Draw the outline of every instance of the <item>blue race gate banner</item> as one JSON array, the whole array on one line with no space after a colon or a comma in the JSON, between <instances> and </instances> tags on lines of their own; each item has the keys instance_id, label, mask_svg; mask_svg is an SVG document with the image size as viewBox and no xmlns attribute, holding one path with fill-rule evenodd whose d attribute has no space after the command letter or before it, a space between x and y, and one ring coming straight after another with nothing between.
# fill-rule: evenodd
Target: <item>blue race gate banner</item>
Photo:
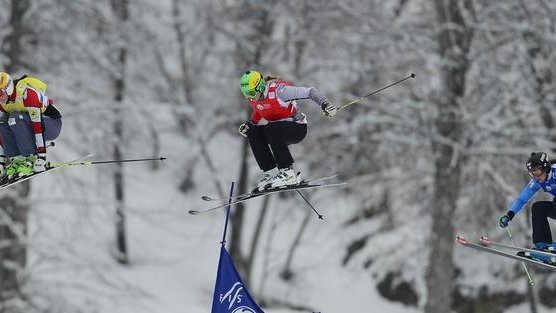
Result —
<instances>
[{"instance_id":1,"label":"blue race gate banner","mask_svg":"<svg viewBox=\"0 0 556 313\"><path fill-rule=\"evenodd\" d=\"M236 269L230 256L223 245L221 249L216 282L214 293L211 313L264 313L255 302L244 285Z\"/></svg>"}]
</instances>

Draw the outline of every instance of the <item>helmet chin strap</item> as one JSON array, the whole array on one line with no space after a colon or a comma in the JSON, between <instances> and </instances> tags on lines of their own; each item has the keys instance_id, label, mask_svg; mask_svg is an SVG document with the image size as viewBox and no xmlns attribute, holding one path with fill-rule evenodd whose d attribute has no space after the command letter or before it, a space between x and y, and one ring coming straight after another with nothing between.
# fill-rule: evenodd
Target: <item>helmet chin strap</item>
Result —
<instances>
[{"instance_id":1,"label":"helmet chin strap","mask_svg":"<svg viewBox=\"0 0 556 313\"><path fill-rule=\"evenodd\" d=\"M266 83L264 89L261 90L257 90L259 94L259 98L258 96L257 101L261 101L264 97L264 93L266 89ZM256 88L258 89L258 87Z\"/></svg>"},{"instance_id":2,"label":"helmet chin strap","mask_svg":"<svg viewBox=\"0 0 556 313\"><path fill-rule=\"evenodd\" d=\"M266 89L266 80L265 82L263 78L262 80L256 88L257 91L262 95L264 95L264 93Z\"/></svg>"}]
</instances>

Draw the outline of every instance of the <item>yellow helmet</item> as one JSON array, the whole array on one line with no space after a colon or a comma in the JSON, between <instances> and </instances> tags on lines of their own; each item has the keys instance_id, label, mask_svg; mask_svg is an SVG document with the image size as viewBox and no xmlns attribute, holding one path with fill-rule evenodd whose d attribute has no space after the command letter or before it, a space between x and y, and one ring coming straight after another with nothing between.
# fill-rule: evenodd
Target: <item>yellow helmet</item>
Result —
<instances>
[{"instance_id":1,"label":"yellow helmet","mask_svg":"<svg viewBox=\"0 0 556 313\"><path fill-rule=\"evenodd\" d=\"M241 76L240 83L240 87L243 94L246 98L252 99L256 97L257 93L264 93L266 86L266 82L261 73L260 72L251 70L246 72Z\"/></svg>"},{"instance_id":2,"label":"yellow helmet","mask_svg":"<svg viewBox=\"0 0 556 313\"><path fill-rule=\"evenodd\" d=\"M11 95L13 93L14 89L14 85L13 80L10 75L4 72L0 72L0 90L4 91L5 92L9 95Z\"/></svg>"}]
</instances>

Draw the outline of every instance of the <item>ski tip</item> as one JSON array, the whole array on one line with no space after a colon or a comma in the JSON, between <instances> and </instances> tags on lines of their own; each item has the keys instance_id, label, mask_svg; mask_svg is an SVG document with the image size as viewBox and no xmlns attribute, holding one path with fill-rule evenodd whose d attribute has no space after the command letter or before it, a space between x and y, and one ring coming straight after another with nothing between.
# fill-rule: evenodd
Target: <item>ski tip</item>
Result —
<instances>
[{"instance_id":1,"label":"ski tip","mask_svg":"<svg viewBox=\"0 0 556 313\"><path fill-rule=\"evenodd\" d=\"M480 239L481 243L486 244L484 245L488 245L492 243L492 241L486 236L481 236Z\"/></svg>"},{"instance_id":2,"label":"ski tip","mask_svg":"<svg viewBox=\"0 0 556 313\"><path fill-rule=\"evenodd\" d=\"M192 215L198 215L199 211L195 210L189 210L188 213Z\"/></svg>"},{"instance_id":3,"label":"ski tip","mask_svg":"<svg viewBox=\"0 0 556 313\"><path fill-rule=\"evenodd\" d=\"M416 77L415 73L412 73L410 74L411 78L415 78Z\"/></svg>"},{"instance_id":4,"label":"ski tip","mask_svg":"<svg viewBox=\"0 0 556 313\"><path fill-rule=\"evenodd\" d=\"M469 243L469 241L465 238L462 236L457 236L456 238L456 242L457 242L464 245Z\"/></svg>"},{"instance_id":5,"label":"ski tip","mask_svg":"<svg viewBox=\"0 0 556 313\"><path fill-rule=\"evenodd\" d=\"M159 160L165 160L168 158L164 157L159 157Z\"/></svg>"},{"instance_id":6,"label":"ski tip","mask_svg":"<svg viewBox=\"0 0 556 313\"><path fill-rule=\"evenodd\" d=\"M211 197L204 195L201 197L202 200L206 201L210 201L213 199Z\"/></svg>"}]
</instances>

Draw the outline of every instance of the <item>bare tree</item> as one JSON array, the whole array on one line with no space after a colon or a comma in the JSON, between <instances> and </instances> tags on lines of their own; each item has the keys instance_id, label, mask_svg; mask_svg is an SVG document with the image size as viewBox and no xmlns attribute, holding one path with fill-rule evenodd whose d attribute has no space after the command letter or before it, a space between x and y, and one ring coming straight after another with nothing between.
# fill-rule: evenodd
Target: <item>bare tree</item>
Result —
<instances>
[{"instance_id":1,"label":"bare tree","mask_svg":"<svg viewBox=\"0 0 556 313\"><path fill-rule=\"evenodd\" d=\"M0 201L0 241L4 243L0 251L0 306L3 312L17 312L17 308L3 305L13 299L24 298L21 292L22 282L22 272L26 265L27 256L26 243L28 216L30 208L29 198L31 191L30 182L15 185L13 190L1 194ZM3 66L13 75L17 72L22 72L29 68L26 59L25 51L34 47L23 44L32 42L35 35L33 29L28 23L28 19L21 18L28 13L30 1L26 0L21 1L11 0L10 20L11 32L4 41L2 48L6 47L7 63Z\"/></svg>"},{"instance_id":2,"label":"bare tree","mask_svg":"<svg viewBox=\"0 0 556 313\"><path fill-rule=\"evenodd\" d=\"M431 249L429 264L430 268L427 277L427 302L424 311L429 313L444 312L449 312L452 307L455 274L453 260L454 215L460 190L461 168L461 159L462 119L461 108L466 86L466 74L469 67L468 54L473 34L466 20L473 11L472 1L464 0L437 0L435 4L438 24L440 28L438 39L439 49L442 65L441 71L442 81L440 96L436 104L438 112L435 123L436 127L436 133L433 139L434 163L435 163L434 188L432 204L432 227L429 242Z\"/></svg>"},{"instance_id":3,"label":"bare tree","mask_svg":"<svg viewBox=\"0 0 556 313\"><path fill-rule=\"evenodd\" d=\"M527 51L529 58L529 70L534 83L532 90L534 98L538 104L541 118L543 125L546 129L552 142L556 142L556 136L552 133L556 125L554 113L552 109L556 103L556 72L553 66L548 65L553 62L555 56L554 52L556 45L553 40L548 40L544 38L556 35L556 28L554 20L547 16L553 16L554 10L541 4L530 7L521 1L519 1L520 7L525 20L531 25L528 29L524 30L522 35ZM547 22L536 23L537 16L544 16ZM551 150L556 152L556 146L552 145Z\"/></svg>"},{"instance_id":4,"label":"bare tree","mask_svg":"<svg viewBox=\"0 0 556 313\"><path fill-rule=\"evenodd\" d=\"M122 116L124 113L121 109L125 100L124 96L126 88L125 80L126 74L126 63L128 53L124 38L119 38L118 45L116 49L117 59L115 63L117 70L112 78L114 91L114 122L113 127L115 136L114 141L113 152L114 160L122 160L122 155L121 150L125 142L123 132L123 120ZM124 181L123 163L116 163L114 169L114 181L116 205L116 258L118 262L125 264L129 263L129 255L126 237L125 224L125 204ZM111 3L117 18L117 23L121 25L124 29L129 16L128 7L128 0L112 0Z\"/></svg>"},{"instance_id":5,"label":"bare tree","mask_svg":"<svg viewBox=\"0 0 556 313\"><path fill-rule=\"evenodd\" d=\"M241 73L250 68L259 68L264 65L265 59L270 38L272 34L274 25L274 18L272 12L273 4L268 1L257 2L249 1L241 1L233 8L234 18L232 22L238 28L242 29L243 33L242 37L237 38L222 28L220 31L227 33L233 41L235 46L234 53L236 60L236 73ZM241 251L242 231L244 220L244 204L239 204L231 217L232 233L231 237L230 254L233 259L237 262L238 270L244 274L250 270L246 267L248 260ZM244 141L241 146L241 154L238 184L238 192L245 192L248 188L249 171L248 160L250 149L247 141ZM242 116L248 117L248 106L245 105ZM238 103L244 103L244 99L237 99ZM267 70L264 66L261 70ZM249 11L244 9L249 7Z\"/></svg>"}]
</instances>

